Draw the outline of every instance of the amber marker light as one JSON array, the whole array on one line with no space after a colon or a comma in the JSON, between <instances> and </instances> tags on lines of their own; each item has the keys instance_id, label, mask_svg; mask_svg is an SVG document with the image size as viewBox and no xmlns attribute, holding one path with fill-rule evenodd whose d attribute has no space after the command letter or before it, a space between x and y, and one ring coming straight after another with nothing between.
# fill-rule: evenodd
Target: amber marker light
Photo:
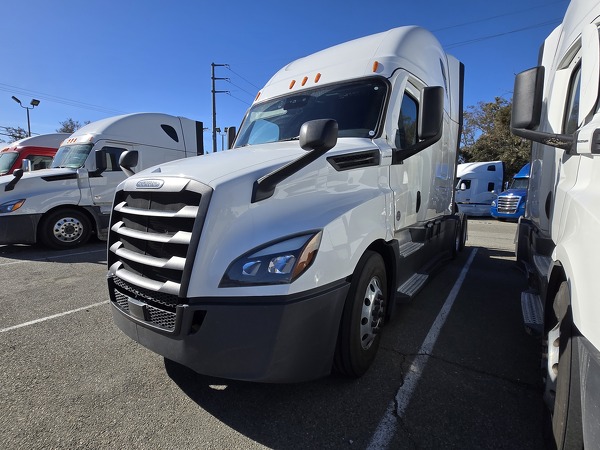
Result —
<instances>
[{"instance_id":1,"label":"amber marker light","mask_svg":"<svg viewBox=\"0 0 600 450\"><path fill-rule=\"evenodd\" d=\"M261 94L261 91L259 91L256 96L254 101L257 101L259 98Z\"/></svg>"},{"instance_id":2,"label":"amber marker light","mask_svg":"<svg viewBox=\"0 0 600 450\"><path fill-rule=\"evenodd\" d=\"M321 76L320 72L319 74L318 72L315 77L314 82L316 83L320 80Z\"/></svg>"},{"instance_id":3,"label":"amber marker light","mask_svg":"<svg viewBox=\"0 0 600 450\"><path fill-rule=\"evenodd\" d=\"M377 72L379 65L379 64L376 60L373 64L372 70L375 74Z\"/></svg>"},{"instance_id":4,"label":"amber marker light","mask_svg":"<svg viewBox=\"0 0 600 450\"><path fill-rule=\"evenodd\" d=\"M295 84L295 82L297 81L293 80L290 82L289 89L292 89Z\"/></svg>"},{"instance_id":5,"label":"amber marker light","mask_svg":"<svg viewBox=\"0 0 600 450\"><path fill-rule=\"evenodd\" d=\"M304 86L308 80L308 77L305 76L303 79L301 84L303 85L301 86Z\"/></svg>"}]
</instances>

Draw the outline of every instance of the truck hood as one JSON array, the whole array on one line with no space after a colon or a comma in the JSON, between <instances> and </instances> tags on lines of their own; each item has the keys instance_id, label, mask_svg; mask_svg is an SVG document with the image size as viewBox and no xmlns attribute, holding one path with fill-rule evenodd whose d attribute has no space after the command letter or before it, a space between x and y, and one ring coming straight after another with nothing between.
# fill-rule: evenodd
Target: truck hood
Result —
<instances>
[{"instance_id":1,"label":"truck hood","mask_svg":"<svg viewBox=\"0 0 600 450\"><path fill-rule=\"evenodd\" d=\"M191 158L176 160L149 168L134 175L135 178L153 176L180 176L184 174L214 188L217 185L242 176L255 173L258 178L277 168L306 154L308 152L300 148L298 141L280 142L238 148ZM335 155L375 149L378 147L369 139L346 138L339 140L336 146L320 159Z\"/></svg>"},{"instance_id":2,"label":"truck hood","mask_svg":"<svg viewBox=\"0 0 600 450\"><path fill-rule=\"evenodd\" d=\"M62 177L71 176L76 177L77 172L75 169L63 168L55 168L53 169L42 169L23 173L23 175L16 185L15 189L17 189L18 185L23 182L27 180L32 180L39 179L45 177ZM4 186L14 180L14 175L12 174L0 176L0 192L4 192Z\"/></svg>"},{"instance_id":3,"label":"truck hood","mask_svg":"<svg viewBox=\"0 0 600 450\"><path fill-rule=\"evenodd\" d=\"M528 190L524 189L509 189L499 194L500 197L509 196L518 196L522 197L526 196Z\"/></svg>"}]
</instances>

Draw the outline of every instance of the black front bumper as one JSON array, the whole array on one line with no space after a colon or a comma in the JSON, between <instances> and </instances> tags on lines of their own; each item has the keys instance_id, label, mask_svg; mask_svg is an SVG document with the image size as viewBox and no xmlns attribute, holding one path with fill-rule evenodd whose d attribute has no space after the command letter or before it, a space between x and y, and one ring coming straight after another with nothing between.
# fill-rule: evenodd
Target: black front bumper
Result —
<instances>
[{"instance_id":1,"label":"black front bumper","mask_svg":"<svg viewBox=\"0 0 600 450\"><path fill-rule=\"evenodd\" d=\"M35 244L37 241L37 227L42 215L40 214L14 215L0 215L0 245L7 244Z\"/></svg>"},{"instance_id":2,"label":"black front bumper","mask_svg":"<svg viewBox=\"0 0 600 450\"><path fill-rule=\"evenodd\" d=\"M340 319L350 284L344 281L312 291L285 297L236 297L201 299L194 299L188 303L174 306L165 316L156 311L163 309L160 304L142 299L132 301L109 277L109 287L114 321L119 328L130 337L156 353L191 368L200 374L231 379L261 382L299 382L318 378L330 374L337 340Z\"/></svg>"}]
</instances>

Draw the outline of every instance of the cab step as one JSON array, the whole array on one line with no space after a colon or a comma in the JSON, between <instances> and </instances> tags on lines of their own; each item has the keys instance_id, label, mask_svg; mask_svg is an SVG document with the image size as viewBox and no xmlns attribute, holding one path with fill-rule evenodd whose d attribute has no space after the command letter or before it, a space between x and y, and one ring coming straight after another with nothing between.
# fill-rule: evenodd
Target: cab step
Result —
<instances>
[{"instance_id":1,"label":"cab step","mask_svg":"<svg viewBox=\"0 0 600 450\"><path fill-rule=\"evenodd\" d=\"M524 324L527 332L532 335L538 337L543 335L543 309L541 299L537 291L529 290L521 293L521 305Z\"/></svg>"},{"instance_id":2,"label":"cab step","mask_svg":"<svg viewBox=\"0 0 600 450\"><path fill-rule=\"evenodd\" d=\"M397 289L396 296L397 301L404 302L410 301L421 289L426 283L429 277L429 274L419 273L415 273L405 282Z\"/></svg>"}]
</instances>

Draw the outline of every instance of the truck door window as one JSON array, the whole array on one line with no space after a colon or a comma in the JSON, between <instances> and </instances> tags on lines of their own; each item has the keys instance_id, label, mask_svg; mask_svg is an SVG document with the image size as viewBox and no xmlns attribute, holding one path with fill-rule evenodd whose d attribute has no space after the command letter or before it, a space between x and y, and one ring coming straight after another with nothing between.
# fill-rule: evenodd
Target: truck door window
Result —
<instances>
[{"instance_id":1,"label":"truck door window","mask_svg":"<svg viewBox=\"0 0 600 450\"><path fill-rule=\"evenodd\" d=\"M30 155L26 158L31 161L32 169L35 170L49 168L51 164L53 158L49 156L41 155Z\"/></svg>"},{"instance_id":2,"label":"truck door window","mask_svg":"<svg viewBox=\"0 0 600 450\"><path fill-rule=\"evenodd\" d=\"M566 105L563 128L563 134L573 134L578 129L579 117L579 103L581 79L581 67L579 64L571 77Z\"/></svg>"},{"instance_id":3,"label":"truck door window","mask_svg":"<svg viewBox=\"0 0 600 450\"><path fill-rule=\"evenodd\" d=\"M402 100L395 140L395 145L397 149L401 149L409 147L417 142L417 128L418 106L416 99L415 101L409 94L405 93Z\"/></svg>"},{"instance_id":4,"label":"truck door window","mask_svg":"<svg viewBox=\"0 0 600 450\"><path fill-rule=\"evenodd\" d=\"M106 160L106 171L122 171L121 167L119 165L119 157L125 150L124 148L110 147L107 146L102 148L102 151L104 151Z\"/></svg>"}]
</instances>

